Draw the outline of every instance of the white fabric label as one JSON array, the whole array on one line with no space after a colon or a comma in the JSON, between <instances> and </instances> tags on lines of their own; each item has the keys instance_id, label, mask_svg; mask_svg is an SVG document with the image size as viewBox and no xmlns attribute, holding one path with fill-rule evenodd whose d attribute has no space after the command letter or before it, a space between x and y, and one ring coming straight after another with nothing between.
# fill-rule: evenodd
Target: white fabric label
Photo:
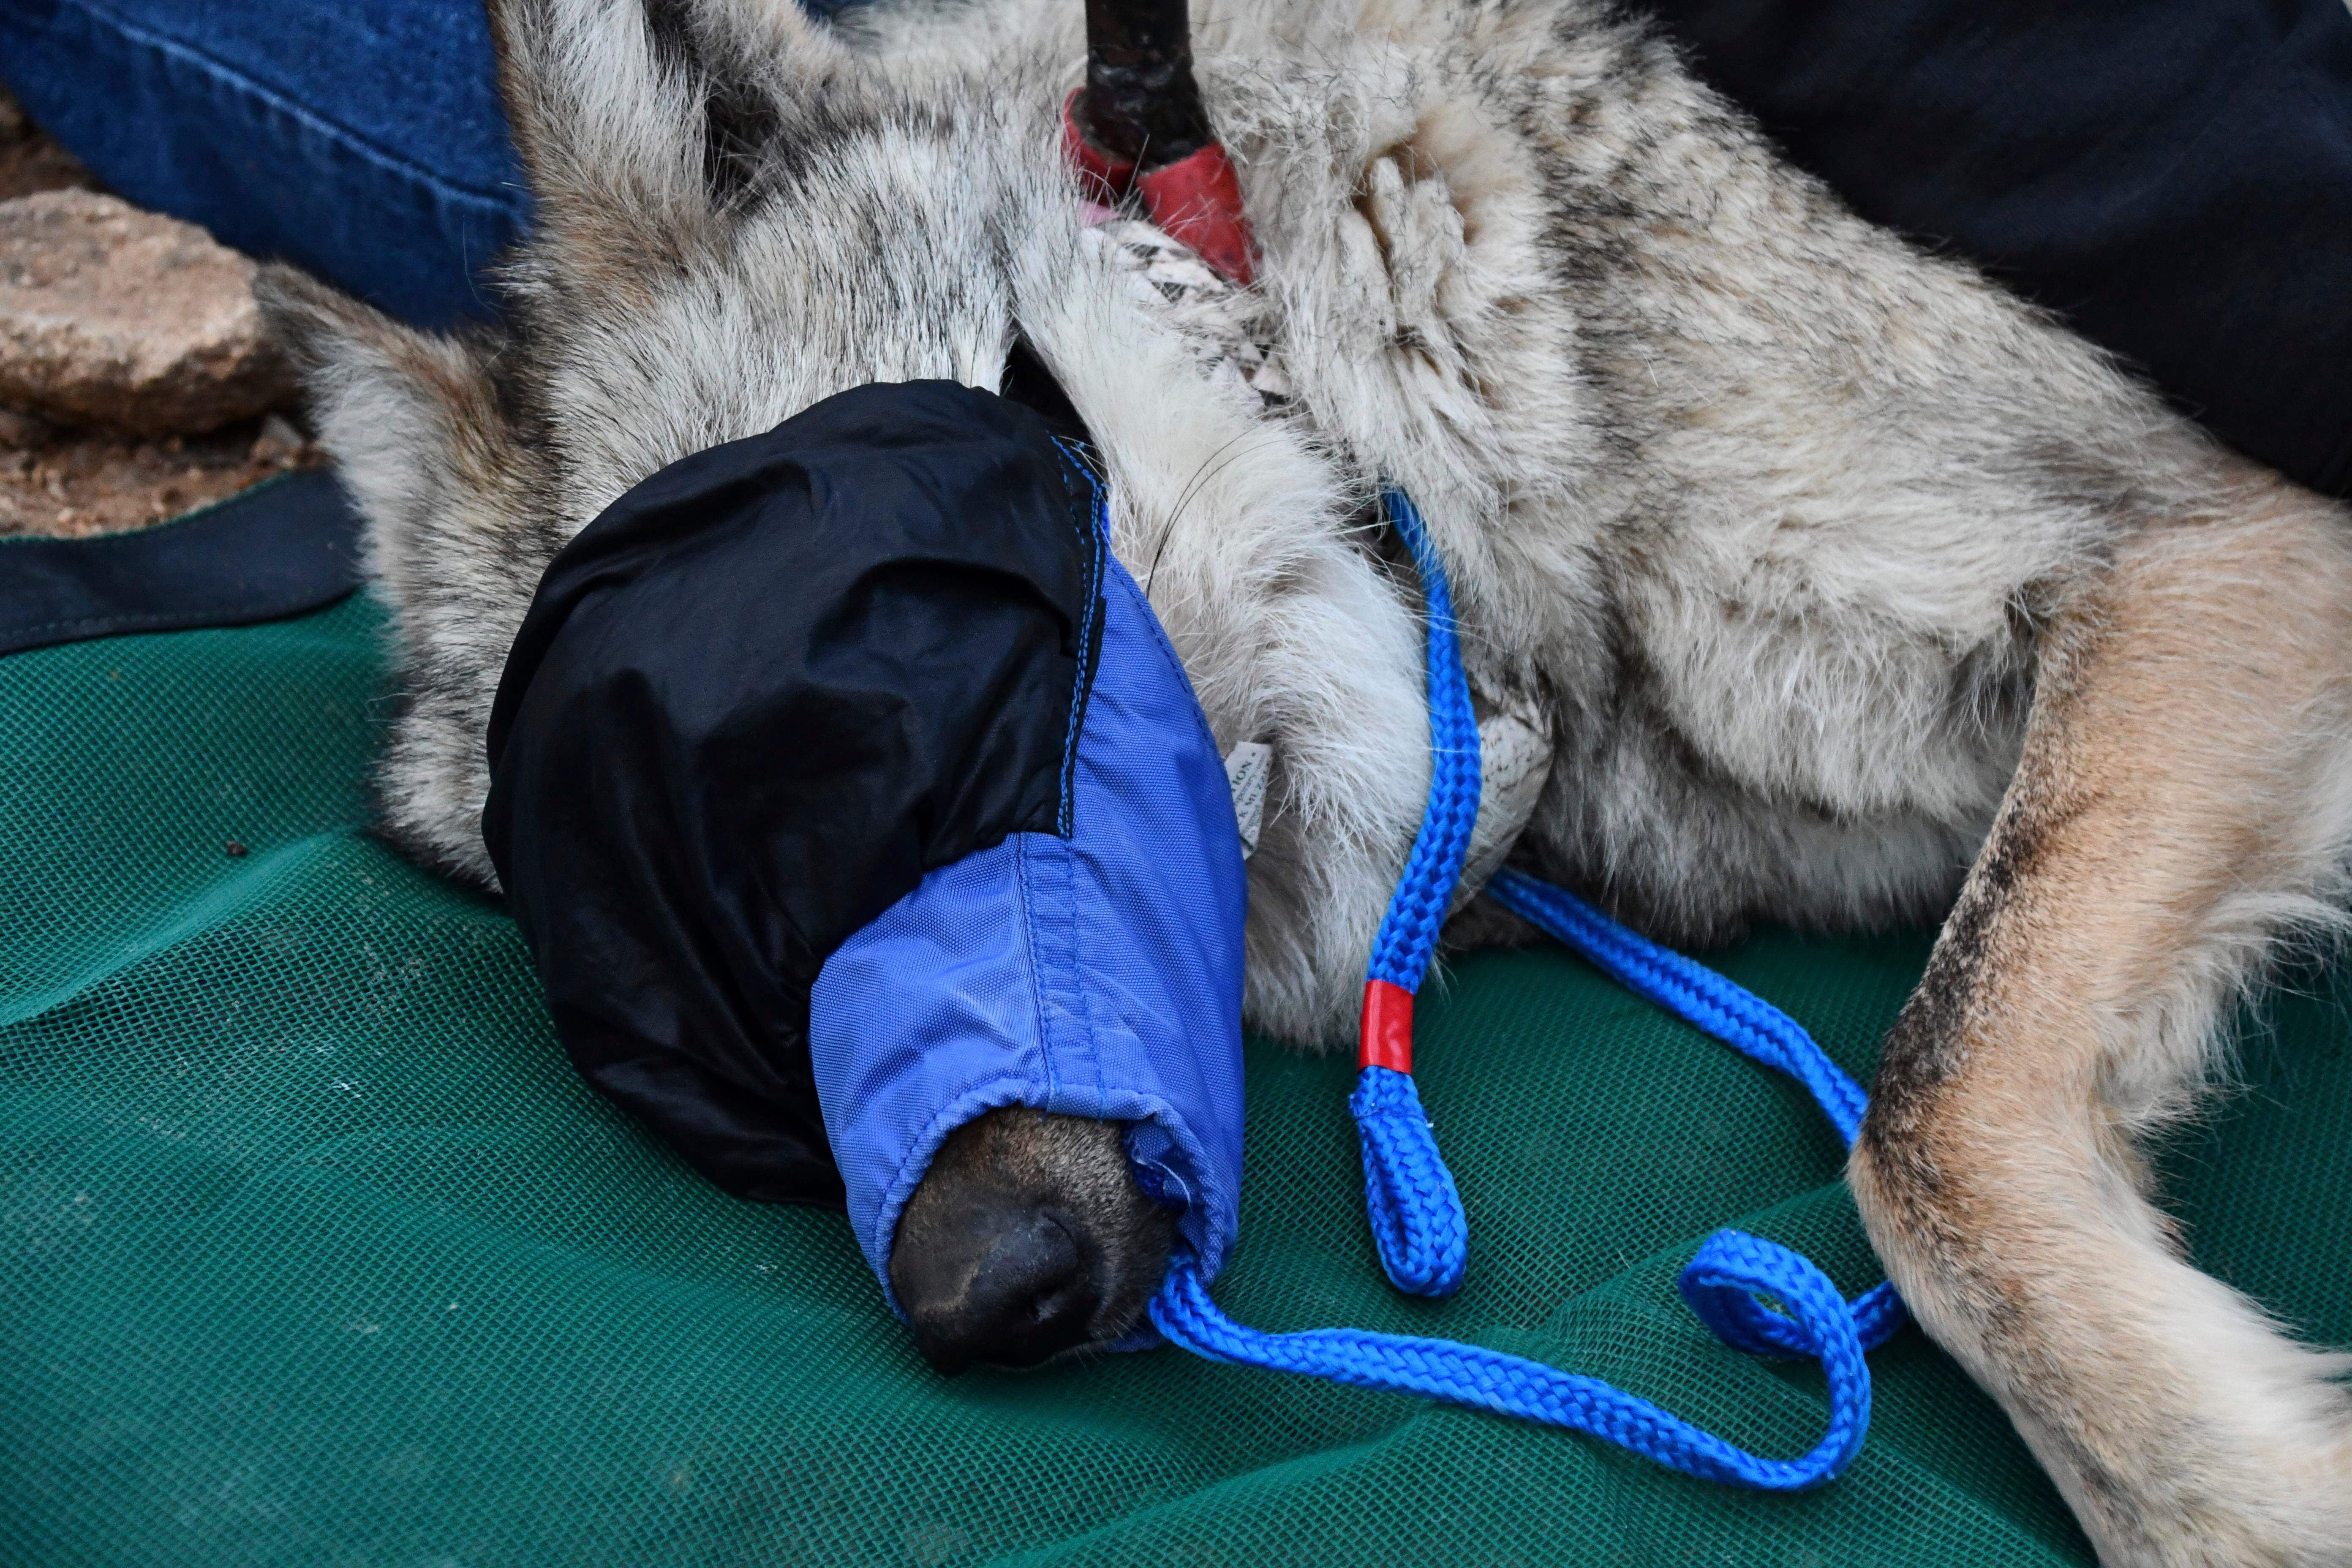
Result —
<instances>
[{"instance_id":1,"label":"white fabric label","mask_svg":"<svg viewBox=\"0 0 2352 1568\"><path fill-rule=\"evenodd\" d=\"M1273 752L1270 743L1245 741L1236 745L1223 759L1233 797L1244 860L1254 855L1260 833Z\"/></svg>"}]
</instances>

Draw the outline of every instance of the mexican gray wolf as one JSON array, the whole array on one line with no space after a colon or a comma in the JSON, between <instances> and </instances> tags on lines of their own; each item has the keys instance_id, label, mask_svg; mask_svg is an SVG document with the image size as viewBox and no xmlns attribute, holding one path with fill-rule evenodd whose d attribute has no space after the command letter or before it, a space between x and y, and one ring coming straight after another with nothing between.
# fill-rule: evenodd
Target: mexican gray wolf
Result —
<instances>
[{"instance_id":1,"label":"mexican gray wolf","mask_svg":"<svg viewBox=\"0 0 2352 1568\"><path fill-rule=\"evenodd\" d=\"M1415 498L1448 564L1491 770L1472 881L1507 857L1668 942L1705 946L1762 919L1832 931L1943 918L1928 971L1889 1035L1849 1177L1871 1237L1918 1321L2005 1406L2111 1565L2352 1563L2352 1410L2338 1359L2294 1343L2252 1302L2191 1267L2148 1190L2143 1141L2200 1100L2228 1007L2281 948L2340 928L2352 811L2352 517L2216 445L2105 357L1969 268L1867 225L1774 150L1647 25L1603 0L1205 0L1193 36L1209 116L1238 168L1259 251L1252 287L1137 285L1177 252L1085 218L1057 114L1083 58L1079 8L1065 0L890 4L818 25L780 0L493 0L506 100L537 201L537 232L509 267L504 325L472 337L419 334L282 268L269 281L275 316L299 348L323 437L368 520L374 588L394 608L407 702L380 775L389 831L429 866L486 886L484 728L507 648L551 555L616 496L663 466L867 382L937 377L994 389L1024 354L1051 373L1091 433L1108 477L1113 548L1148 590L1223 746L1272 745L1263 826L1249 868L1247 1022L1307 1046L1352 1036L1366 952L1421 817L1429 769L1416 594L1364 518L1382 479ZM901 1220L891 1268L925 1351L943 1366L989 1357L1011 1316L1060 1313L1072 1345L1111 1342L1135 1323L1169 1245L1100 1123L999 1110L951 1139ZM1082 1243L1080 1273L975 1299L973 1258L1043 1215ZM1446 933L1455 950L1527 935L1486 901L1465 901Z\"/></svg>"}]
</instances>

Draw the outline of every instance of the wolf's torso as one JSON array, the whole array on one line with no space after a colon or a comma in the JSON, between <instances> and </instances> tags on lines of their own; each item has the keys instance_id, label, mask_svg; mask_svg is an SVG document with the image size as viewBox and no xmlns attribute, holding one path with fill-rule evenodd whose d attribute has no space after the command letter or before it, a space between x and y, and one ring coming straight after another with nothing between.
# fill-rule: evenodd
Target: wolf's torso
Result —
<instances>
[{"instance_id":1,"label":"wolf's torso","mask_svg":"<svg viewBox=\"0 0 2352 1568\"><path fill-rule=\"evenodd\" d=\"M1015 0L990 7L879 8L825 34L779 20L772 85L614 82L611 104L576 103L568 137L609 118L611 143L576 159L583 220L550 217L521 263L514 336L497 353L498 429L451 465L478 500L434 510L346 458L374 518L378 574L403 616L416 694L386 781L396 828L445 864L479 875L480 731L504 644L551 552L629 485L691 451L758 431L848 385L935 375L994 387L1016 340L1034 345L1090 428L1110 477L1115 548L1150 594L1223 743L1271 742L1276 763L1252 879L1250 1013L1261 1028L1325 1037L1350 1020L1370 935L1419 820L1428 771L1415 589L1364 510L1379 482L1411 493L1445 554L1481 703L1543 741L1549 773L1498 832L1540 868L1675 941L1708 939L1759 916L1835 925L1927 914L1956 888L2013 770L2031 689L2035 625L2151 504L2190 512L2218 458L2093 351L1979 278L1865 225L1773 153L1642 26L1589 0L1488 4L1209 4L1195 21L1205 95L1239 169L1262 258L1256 297L1236 302L1296 402L1275 409L1084 229L1055 117L1083 54L1076 5Z\"/></svg>"}]
</instances>

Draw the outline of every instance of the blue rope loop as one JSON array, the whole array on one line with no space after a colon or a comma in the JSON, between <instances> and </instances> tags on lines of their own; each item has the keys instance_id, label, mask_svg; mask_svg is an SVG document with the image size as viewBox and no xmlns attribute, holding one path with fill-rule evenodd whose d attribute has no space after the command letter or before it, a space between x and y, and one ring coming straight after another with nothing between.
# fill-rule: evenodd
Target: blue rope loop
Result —
<instances>
[{"instance_id":1,"label":"blue rope loop","mask_svg":"<svg viewBox=\"0 0 2352 1568\"><path fill-rule=\"evenodd\" d=\"M1746 1451L1648 1401L1601 1382L1509 1353L1447 1341L1336 1328L1270 1334L1235 1323L1216 1308L1189 1257L1180 1257L1150 1309L1154 1326L1171 1342L1213 1360L1309 1375L1377 1391L1415 1394L1454 1405L1571 1429L1611 1442L1688 1476L1754 1489L1791 1492L1821 1485L1842 1473L1858 1454L1867 1430L1872 1394L1866 1363L1845 1302L1832 1283L1802 1256L1769 1240L1726 1229L1707 1239L1682 1277L1681 1291L1705 1317L1719 1302L1768 1294L1786 1306L1783 1336L1797 1352L1820 1359L1829 1388L1830 1417L1823 1436L1811 1450L1794 1459L1769 1458Z\"/></svg>"},{"instance_id":2,"label":"blue rope loop","mask_svg":"<svg viewBox=\"0 0 2352 1568\"><path fill-rule=\"evenodd\" d=\"M1349 1104L1361 1144L1369 1219L1383 1271L1398 1289L1418 1296L1444 1297L1458 1289L1467 1262L1468 1228L1458 1190L1439 1152L1412 1076L1375 1065L1362 1068Z\"/></svg>"},{"instance_id":3,"label":"blue rope loop","mask_svg":"<svg viewBox=\"0 0 2352 1568\"><path fill-rule=\"evenodd\" d=\"M1382 493L1386 515L1409 549L1423 584L1426 624L1426 697L1431 735L1432 778L1423 823L1372 946L1366 976L1413 994L1426 973L1469 848L1479 805L1481 766L1475 715L1458 649L1457 628L1442 559L1412 500L1392 487ZM1349 1104L1358 1125L1365 1177L1368 1218L1382 1269L1395 1288L1412 1294L1440 1298L1458 1290L1466 1266L1468 1226L1456 1185L1447 1171L1411 1076L1367 1060Z\"/></svg>"},{"instance_id":4,"label":"blue rope loop","mask_svg":"<svg viewBox=\"0 0 2352 1568\"><path fill-rule=\"evenodd\" d=\"M1754 1456L1634 1394L1526 1358L1454 1342L1338 1329L1266 1334L1233 1321L1215 1307L1191 1256L1179 1254L1149 1310L1165 1339L1211 1360L1307 1374L1369 1389L1406 1393L1587 1433L1700 1479L1781 1492L1818 1486L1840 1475L1858 1455L1868 1428L1872 1389L1865 1354L1907 1321L1889 1282L1848 1301L1820 1268L1785 1246L1730 1229L1705 1241L1676 1281L1685 1304L1724 1343L1750 1353L1817 1359L1824 1369L1830 1412L1821 1442L1795 1460ZM1426 973L1465 858L1479 804L1479 742L1442 562L1410 500L1391 488L1382 499L1421 574L1426 605L1432 784L1423 825L1373 945L1367 982L1402 988L1406 1005ZM1851 1147L1866 1107L1865 1094L1790 1017L1708 969L1640 937L1567 892L1508 869L1489 883L1488 892L1638 993L1804 1086ZM1467 1257L1467 1221L1410 1074L1367 1059L1349 1103L1361 1141L1369 1221L1384 1271L1401 1290L1440 1297L1459 1288Z\"/></svg>"},{"instance_id":5,"label":"blue rope loop","mask_svg":"<svg viewBox=\"0 0 2352 1568\"><path fill-rule=\"evenodd\" d=\"M1831 1059L1802 1026L1778 1008L1711 970L1640 936L1565 890L1507 868L1490 880L1486 890L1500 903L1579 952L1622 984L1762 1064L1786 1073L1804 1087L1851 1149L1866 1107L1866 1091ZM1752 1300L1717 1302L1703 1309L1685 1289L1685 1299L1725 1342L1759 1353L1809 1354L1788 1337L1778 1316ZM1883 1282L1848 1305L1858 1340L1867 1349L1874 1348L1907 1322L1907 1313L1890 1282Z\"/></svg>"},{"instance_id":6,"label":"blue rope loop","mask_svg":"<svg viewBox=\"0 0 2352 1568\"><path fill-rule=\"evenodd\" d=\"M1776 1007L1706 967L1634 933L1571 893L1507 868L1491 879L1486 890L1506 907L1576 951L1626 986L1762 1064L1791 1076L1804 1087L1851 1149L1866 1109L1866 1091L1832 1061L1804 1028Z\"/></svg>"}]
</instances>

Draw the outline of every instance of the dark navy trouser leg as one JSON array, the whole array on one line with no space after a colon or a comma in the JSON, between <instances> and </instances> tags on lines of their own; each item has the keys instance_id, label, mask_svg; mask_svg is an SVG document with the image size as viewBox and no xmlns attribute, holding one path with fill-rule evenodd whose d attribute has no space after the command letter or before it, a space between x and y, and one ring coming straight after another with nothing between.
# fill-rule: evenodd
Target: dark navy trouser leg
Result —
<instances>
[{"instance_id":1,"label":"dark navy trouser leg","mask_svg":"<svg viewBox=\"0 0 2352 1568\"><path fill-rule=\"evenodd\" d=\"M477 275L527 223L529 206L496 96L491 46L478 0L0 0L0 73L34 118L126 199L202 224L225 242L257 255L290 259L404 319L436 325L491 310Z\"/></svg>"}]
</instances>

